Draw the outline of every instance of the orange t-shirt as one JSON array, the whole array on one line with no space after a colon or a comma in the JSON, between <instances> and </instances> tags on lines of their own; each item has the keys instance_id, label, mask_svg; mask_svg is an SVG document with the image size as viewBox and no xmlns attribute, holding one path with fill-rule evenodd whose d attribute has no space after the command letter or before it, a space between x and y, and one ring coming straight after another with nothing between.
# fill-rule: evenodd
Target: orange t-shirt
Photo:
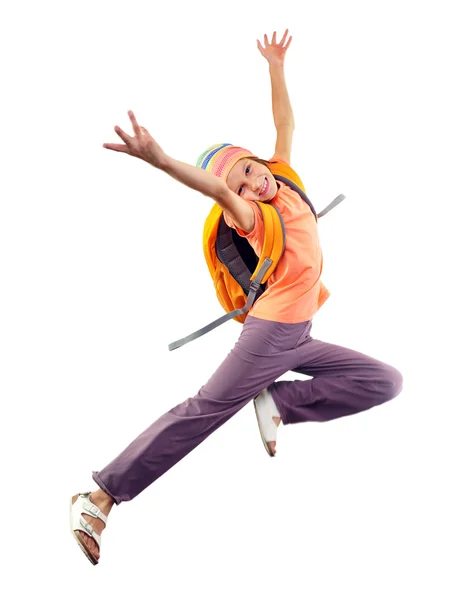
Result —
<instances>
[{"instance_id":1,"label":"orange t-shirt","mask_svg":"<svg viewBox=\"0 0 452 600\"><path fill-rule=\"evenodd\" d=\"M286 241L285 250L274 272L268 280L266 290L255 303L248 314L261 319L285 323L297 323L310 320L331 294L320 281L323 265L323 258L319 240L317 222L308 204L302 200L299 194L282 182L278 181L279 191L271 202L281 213L286 228ZM235 229L239 235L247 239L257 255L260 256L263 245L264 235L263 218L257 205L252 201L247 201L255 212L255 227L249 234L237 227L225 212L224 217L227 225ZM275 155L270 160L288 163Z\"/></svg>"}]
</instances>

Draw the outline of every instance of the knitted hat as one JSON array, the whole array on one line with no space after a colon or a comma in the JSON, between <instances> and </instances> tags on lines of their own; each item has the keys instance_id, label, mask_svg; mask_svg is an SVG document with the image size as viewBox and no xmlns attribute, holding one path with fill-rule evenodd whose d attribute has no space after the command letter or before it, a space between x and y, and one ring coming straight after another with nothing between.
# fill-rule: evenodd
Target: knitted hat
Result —
<instances>
[{"instance_id":1,"label":"knitted hat","mask_svg":"<svg viewBox=\"0 0 452 600\"><path fill-rule=\"evenodd\" d=\"M254 155L246 149L227 143L222 144L217 144L210 147L200 155L197 161L196 166L201 168L225 180L226 180L231 170L240 159L250 156L258 157Z\"/></svg>"}]
</instances>

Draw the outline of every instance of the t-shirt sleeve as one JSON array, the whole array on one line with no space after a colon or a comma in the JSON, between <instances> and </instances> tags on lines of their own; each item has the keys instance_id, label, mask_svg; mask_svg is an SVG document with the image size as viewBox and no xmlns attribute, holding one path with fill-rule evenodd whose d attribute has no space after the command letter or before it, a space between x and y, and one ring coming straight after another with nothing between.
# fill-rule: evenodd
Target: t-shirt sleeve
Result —
<instances>
[{"instance_id":1,"label":"t-shirt sleeve","mask_svg":"<svg viewBox=\"0 0 452 600\"><path fill-rule=\"evenodd\" d=\"M281 162L289 166L291 164L284 159L275 154L272 158L270 158L268 162L276 161Z\"/></svg>"},{"instance_id":2,"label":"t-shirt sleeve","mask_svg":"<svg viewBox=\"0 0 452 600\"><path fill-rule=\"evenodd\" d=\"M263 234L264 227L262 214L257 204L253 202L247 202L252 208L254 212L255 216L255 224L253 230L250 232L246 232L235 225L235 224L229 215L225 212L223 213L226 224L230 227L236 230L239 235L248 239L253 238L259 239L259 236Z\"/></svg>"},{"instance_id":3,"label":"t-shirt sleeve","mask_svg":"<svg viewBox=\"0 0 452 600\"><path fill-rule=\"evenodd\" d=\"M290 167L291 166L289 162L275 154L268 162L277 161L285 164L289 166ZM305 187L303 183L300 178L301 183L301 187L302 191L306 193L306 191Z\"/></svg>"}]
</instances>

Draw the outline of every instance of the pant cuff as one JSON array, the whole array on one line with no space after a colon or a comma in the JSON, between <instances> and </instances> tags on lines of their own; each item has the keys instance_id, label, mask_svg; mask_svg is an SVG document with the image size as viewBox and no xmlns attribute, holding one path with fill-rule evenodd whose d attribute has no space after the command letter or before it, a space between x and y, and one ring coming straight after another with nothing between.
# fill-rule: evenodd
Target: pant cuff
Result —
<instances>
[{"instance_id":1,"label":"pant cuff","mask_svg":"<svg viewBox=\"0 0 452 600\"><path fill-rule=\"evenodd\" d=\"M285 409L282 405L277 393L275 385L275 383L272 383L267 389L270 393L274 402L275 402L277 408L281 416L281 418L283 425L289 424L288 423L288 421Z\"/></svg>"},{"instance_id":2,"label":"pant cuff","mask_svg":"<svg viewBox=\"0 0 452 600\"><path fill-rule=\"evenodd\" d=\"M112 497L116 505L119 505L122 501L122 499L114 495L107 487L100 478L98 472L93 471L92 473L92 477L93 479L102 490L107 494Z\"/></svg>"}]
</instances>

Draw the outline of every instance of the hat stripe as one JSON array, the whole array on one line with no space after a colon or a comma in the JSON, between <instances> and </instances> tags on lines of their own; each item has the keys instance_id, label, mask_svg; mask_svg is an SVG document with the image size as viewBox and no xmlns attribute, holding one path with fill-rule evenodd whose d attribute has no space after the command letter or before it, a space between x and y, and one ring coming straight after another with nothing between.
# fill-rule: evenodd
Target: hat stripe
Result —
<instances>
[{"instance_id":1,"label":"hat stripe","mask_svg":"<svg viewBox=\"0 0 452 600\"><path fill-rule=\"evenodd\" d=\"M230 171L237 162L242 158L249 156L255 156L250 151L238 146L234 146L229 143L224 143L211 146L204 152L199 157L197 161L196 166L201 168L206 171L226 180Z\"/></svg>"},{"instance_id":2,"label":"hat stripe","mask_svg":"<svg viewBox=\"0 0 452 600\"><path fill-rule=\"evenodd\" d=\"M202 164L200 165L202 169L206 169L207 166L212 157L218 152L224 148L233 145L229 143L227 143L217 146L215 146L212 151L211 149L212 147L205 151L208 153L207 155L202 162ZM200 158L202 158L202 157L205 153L202 154Z\"/></svg>"}]
</instances>

